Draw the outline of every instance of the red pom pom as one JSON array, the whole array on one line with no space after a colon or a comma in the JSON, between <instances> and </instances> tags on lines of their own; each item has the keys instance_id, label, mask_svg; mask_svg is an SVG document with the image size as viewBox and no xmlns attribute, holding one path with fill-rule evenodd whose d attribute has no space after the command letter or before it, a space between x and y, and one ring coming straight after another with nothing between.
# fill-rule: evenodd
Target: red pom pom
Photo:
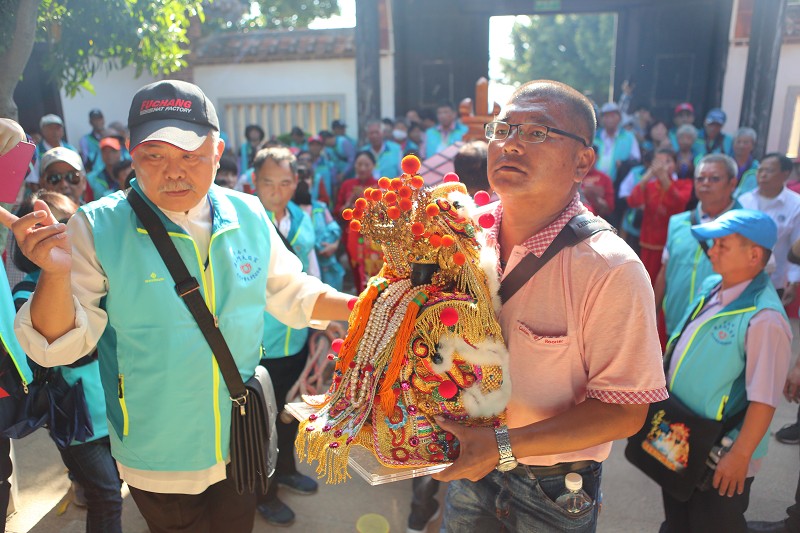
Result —
<instances>
[{"instance_id":1,"label":"red pom pom","mask_svg":"<svg viewBox=\"0 0 800 533\"><path fill-rule=\"evenodd\" d=\"M401 178L397 177L391 180L391 186L390 184L391 189L396 191L400 189L403 185L403 182Z\"/></svg>"},{"instance_id":2,"label":"red pom pom","mask_svg":"<svg viewBox=\"0 0 800 533\"><path fill-rule=\"evenodd\" d=\"M439 206L433 203L431 203L427 205L425 209L426 213L429 217L434 217L438 215L440 211Z\"/></svg>"},{"instance_id":3,"label":"red pom pom","mask_svg":"<svg viewBox=\"0 0 800 533\"><path fill-rule=\"evenodd\" d=\"M343 209L342 216L343 220L348 221L352 220L353 218L353 209Z\"/></svg>"},{"instance_id":4,"label":"red pom pom","mask_svg":"<svg viewBox=\"0 0 800 533\"><path fill-rule=\"evenodd\" d=\"M445 399L449 400L455 397L458 393L458 388L451 380L447 380L438 385L438 393Z\"/></svg>"},{"instance_id":5,"label":"red pom pom","mask_svg":"<svg viewBox=\"0 0 800 533\"><path fill-rule=\"evenodd\" d=\"M391 184L391 180L387 177L381 177L378 181L378 185L383 189L389 189Z\"/></svg>"},{"instance_id":6,"label":"red pom pom","mask_svg":"<svg viewBox=\"0 0 800 533\"><path fill-rule=\"evenodd\" d=\"M475 204L478 206L483 206L489 203L490 199L490 195L485 191L482 190L475 193L474 198Z\"/></svg>"},{"instance_id":7,"label":"red pom pom","mask_svg":"<svg viewBox=\"0 0 800 533\"><path fill-rule=\"evenodd\" d=\"M440 315L440 320L445 326L449 327L455 325L458 321L459 317L458 312L455 308L450 307L446 307L441 310Z\"/></svg>"},{"instance_id":8,"label":"red pom pom","mask_svg":"<svg viewBox=\"0 0 800 533\"><path fill-rule=\"evenodd\" d=\"M360 221L358 220L351 220L349 226L350 230L356 232L360 232L362 226Z\"/></svg>"},{"instance_id":9,"label":"red pom pom","mask_svg":"<svg viewBox=\"0 0 800 533\"><path fill-rule=\"evenodd\" d=\"M409 211L411 210L413 205L411 200L407 198L401 198L398 203L399 208L403 211Z\"/></svg>"},{"instance_id":10,"label":"red pom pom","mask_svg":"<svg viewBox=\"0 0 800 533\"><path fill-rule=\"evenodd\" d=\"M478 222L481 227L485 229L488 229L494 226L495 222L495 217L490 213L485 213L479 217Z\"/></svg>"},{"instance_id":11,"label":"red pom pom","mask_svg":"<svg viewBox=\"0 0 800 533\"><path fill-rule=\"evenodd\" d=\"M331 346L331 350L336 353L338 354L344 341L341 338L337 338L332 341ZM349 302L348 305L349 307Z\"/></svg>"},{"instance_id":12,"label":"red pom pom","mask_svg":"<svg viewBox=\"0 0 800 533\"><path fill-rule=\"evenodd\" d=\"M396 206L392 206L387 209L387 216L392 220L396 220L401 216L401 212L399 208Z\"/></svg>"},{"instance_id":13,"label":"red pom pom","mask_svg":"<svg viewBox=\"0 0 800 533\"><path fill-rule=\"evenodd\" d=\"M453 261L456 265L461 266L465 264L466 260L466 256L461 252L456 252L453 256Z\"/></svg>"},{"instance_id":14,"label":"red pom pom","mask_svg":"<svg viewBox=\"0 0 800 533\"><path fill-rule=\"evenodd\" d=\"M452 246L455 242L455 240L452 236L448 235L444 235L441 240L441 245L444 247L448 247Z\"/></svg>"},{"instance_id":15,"label":"red pom pom","mask_svg":"<svg viewBox=\"0 0 800 533\"><path fill-rule=\"evenodd\" d=\"M398 196L402 198L410 198L412 194L412 191L410 187L403 185L397 192Z\"/></svg>"},{"instance_id":16,"label":"red pom pom","mask_svg":"<svg viewBox=\"0 0 800 533\"><path fill-rule=\"evenodd\" d=\"M443 177L443 181L446 183L453 182L458 182L461 180L460 179L457 174L453 172L449 172Z\"/></svg>"},{"instance_id":17,"label":"red pom pom","mask_svg":"<svg viewBox=\"0 0 800 533\"><path fill-rule=\"evenodd\" d=\"M329 353L328 355L327 353L327 359L330 361L332 361L336 359L336 357L333 353Z\"/></svg>"},{"instance_id":18,"label":"red pom pom","mask_svg":"<svg viewBox=\"0 0 800 533\"><path fill-rule=\"evenodd\" d=\"M442 240L441 236L438 234L432 234L428 239L431 246L433 247L437 247L441 246Z\"/></svg>"},{"instance_id":19,"label":"red pom pom","mask_svg":"<svg viewBox=\"0 0 800 533\"><path fill-rule=\"evenodd\" d=\"M388 205L394 205L397 201L397 193L393 191L389 191L384 194L383 199L384 199L384 203Z\"/></svg>"},{"instance_id":20,"label":"red pom pom","mask_svg":"<svg viewBox=\"0 0 800 533\"><path fill-rule=\"evenodd\" d=\"M411 227L411 231L414 236L420 236L424 233L425 229L424 225L420 222L414 222Z\"/></svg>"},{"instance_id":21,"label":"red pom pom","mask_svg":"<svg viewBox=\"0 0 800 533\"><path fill-rule=\"evenodd\" d=\"M421 164L419 158L414 155L407 155L402 159L401 163L401 167L404 173L412 175L417 173L419 171Z\"/></svg>"},{"instance_id":22,"label":"red pom pom","mask_svg":"<svg viewBox=\"0 0 800 533\"><path fill-rule=\"evenodd\" d=\"M418 189L422 188L424 185L424 180L421 176L417 175L414 175L410 180L410 185L415 188Z\"/></svg>"},{"instance_id":23,"label":"red pom pom","mask_svg":"<svg viewBox=\"0 0 800 533\"><path fill-rule=\"evenodd\" d=\"M356 199L354 204L356 209L362 210L362 211L366 209L368 205L367 200L363 198L360 198Z\"/></svg>"},{"instance_id":24,"label":"red pom pom","mask_svg":"<svg viewBox=\"0 0 800 533\"><path fill-rule=\"evenodd\" d=\"M356 304L358 299L355 297L354 297L350 299L347 304L349 310L352 311L354 308L355 304Z\"/></svg>"},{"instance_id":25,"label":"red pom pom","mask_svg":"<svg viewBox=\"0 0 800 533\"><path fill-rule=\"evenodd\" d=\"M364 214L364 210L356 208L357 209L353 210L353 214L352 218L356 220L360 220L363 218Z\"/></svg>"},{"instance_id":26,"label":"red pom pom","mask_svg":"<svg viewBox=\"0 0 800 533\"><path fill-rule=\"evenodd\" d=\"M370 191L370 195L369 197L372 201L377 202L379 202L382 198L383 194L380 189L373 189Z\"/></svg>"}]
</instances>

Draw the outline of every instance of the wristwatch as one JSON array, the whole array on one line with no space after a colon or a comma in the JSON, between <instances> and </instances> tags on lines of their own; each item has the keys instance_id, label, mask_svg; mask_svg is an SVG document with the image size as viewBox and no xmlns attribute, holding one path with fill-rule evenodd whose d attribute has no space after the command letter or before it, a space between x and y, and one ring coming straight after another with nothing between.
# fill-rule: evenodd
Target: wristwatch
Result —
<instances>
[{"instance_id":1,"label":"wristwatch","mask_svg":"<svg viewBox=\"0 0 800 533\"><path fill-rule=\"evenodd\" d=\"M507 425L503 425L494 428L500 458L496 468L499 472L507 472L514 469L518 466L518 462L512 452Z\"/></svg>"}]
</instances>

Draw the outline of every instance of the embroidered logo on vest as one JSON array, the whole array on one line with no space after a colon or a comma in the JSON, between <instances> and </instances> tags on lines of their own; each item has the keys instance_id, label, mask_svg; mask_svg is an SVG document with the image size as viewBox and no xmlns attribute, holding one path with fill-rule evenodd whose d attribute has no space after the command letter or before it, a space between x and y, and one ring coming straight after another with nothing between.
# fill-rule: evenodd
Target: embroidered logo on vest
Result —
<instances>
[{"instance_id":1,"label":"embroidered logo on vest","mask_svg":"<svg viewBox=\"0 0 800 533\"><path fill-rule=\"evenodd\" d=\"M162 282L166 279L162 277L158 277L158 276L155 272L151 272L150 277L149 279L145 279L144 282L145 283Z\"/></svg>"},{"instance_id":2,"label":"embroidered logo on vest","mask_svg":"<svg viewBox=\"0 0 800 533\"><path fill-rule=\"evenodd\" d=\"M713 326L711 334L713 339L719 344L728 345L732 344L735 339L735 325L731 322L724 322Z\"/></svg>"},{"instance_id":3,"label":"embroidered logo on vest","mask_svg":"<svg viewBox=\"0 0 800 533\"><path fill-rule=\"evenodd\" d=\"M235 251L234 256L235 273L239 279L248 282L257 278L263 269L258 264L260 259L250 253L245 249Z\"/></svg>"}]
</instances>

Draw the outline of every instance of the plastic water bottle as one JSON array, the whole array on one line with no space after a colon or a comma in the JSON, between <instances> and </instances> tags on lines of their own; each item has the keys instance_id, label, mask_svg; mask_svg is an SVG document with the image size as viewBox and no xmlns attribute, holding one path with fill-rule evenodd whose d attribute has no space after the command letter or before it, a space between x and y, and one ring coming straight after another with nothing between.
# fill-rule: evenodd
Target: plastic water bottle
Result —
<instances>
[{"instance_id":1,"label":"plastic water bottle","mask_svg":"<svg viewBox=\"0 0 800 533\"><path fill-rule=\"evenodd\" d=\"M721 439L720 445L712 447L708 457L705 463L707 468L702 477L698 485L699 490L708 490L712 488L713 484L713 479L716 468L721 458L730 448L733 444L733 440L729 437L726 436Z\"/></svg>"},{"instance_id":2,"label":"plastic water bottle","mask_svg":"<svg viewBox=\"0 0 800 533\"><path fill-rule=\"evenodd\" d=\"M578 474L573 472L565 475L565 483L566 491L556 499L556 504L563 508L569 513L575 514L580 513L592 507L592 501L586 492L582 490L582 477Z\"/></svg>"}]
</instances>

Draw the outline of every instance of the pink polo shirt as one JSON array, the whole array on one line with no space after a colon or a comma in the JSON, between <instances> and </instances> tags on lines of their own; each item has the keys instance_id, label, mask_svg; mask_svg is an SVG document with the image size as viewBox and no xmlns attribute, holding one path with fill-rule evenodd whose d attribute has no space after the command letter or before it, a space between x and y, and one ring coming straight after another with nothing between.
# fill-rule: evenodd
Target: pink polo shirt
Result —
<instances>
[{"instance_id":1,"label":"pink polo shirt","mask_svg":"<svg viewBox=\"0 0 800 533\"><path fill-rule=\"evenodd\" d=\"M546 264L502 307L499 320L509 350L512 393L507 412L508 427L519 427L553 417L590 397L607 403L647 404L668 398L656 325L654 295L648 276L640 260L620 238L610 231L602 231L572 247L565 248ZM501 279L529 252L539 257L573 216L587 211L576 195L564 212L550 225L520 245L514 247ZM608 457L612 444L608 442L588 449L556 455L518 458L521 463L544 466L588 459L602 461ZM494 210L495 225L487 234L487 245L499 250L497 236L502 220L502 204Z\"/></svg>"}]
</instances>

